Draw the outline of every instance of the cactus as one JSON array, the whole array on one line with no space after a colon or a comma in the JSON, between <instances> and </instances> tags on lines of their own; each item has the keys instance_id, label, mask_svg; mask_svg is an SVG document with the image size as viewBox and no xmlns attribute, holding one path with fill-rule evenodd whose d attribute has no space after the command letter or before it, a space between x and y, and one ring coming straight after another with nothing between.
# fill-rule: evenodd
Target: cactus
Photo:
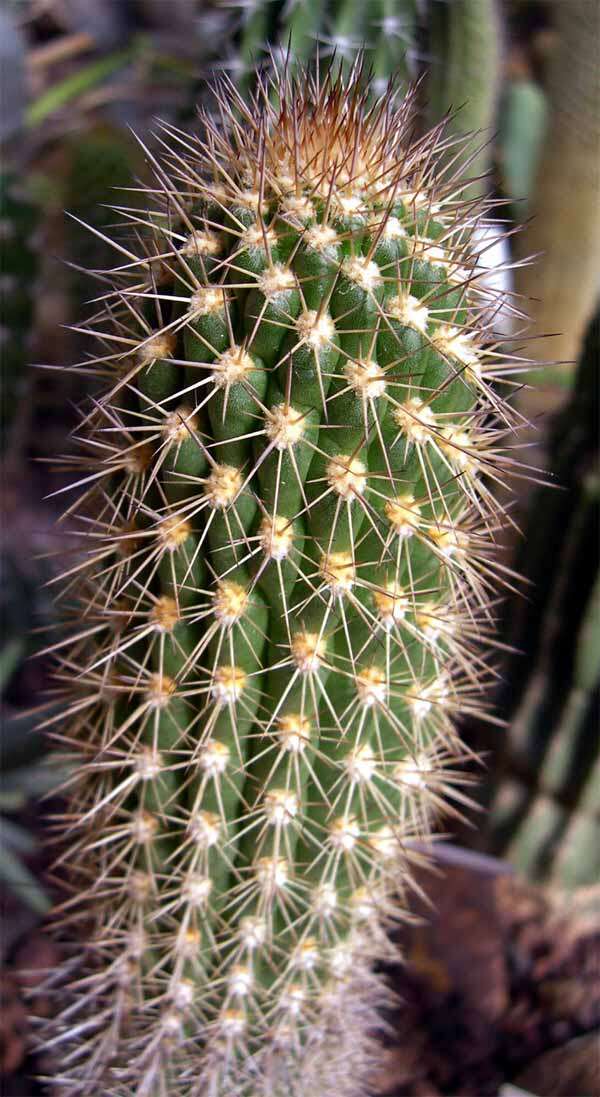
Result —
<instances>
[{"instance_id":1,"label":"cactus","mask_svg":"<svg viewBox=\"0 0 600 1097\"><path fill-rule=\"evenodd\" d=\"M56 913L67 956L53 983L58 1002L50 1045L61 1048L60 1080L67 1094L210 1097L366 1092L377 1009L387 995L373 962L395 952L385 932L391 919L405 916L413 883L411 868L438 815L458 816L468 803L455 715L476 711L484 718L492 591L506 573L494 562L493 541L503 517L490 489L511 469L500 439L516 422L500 391L517 366L498 351L493 325L501 301L482 285L473 229L487 219L487 203L457 200L460 183L441 162L449 146L442 126L415 140L412 119L414 96L373 100L360 64L349 74L284 74L274 89L263 82L248 106L226 78L216 88L219 123L202 114L203 139L164 126L146 215L129 212L133 239L117 243L118 261L110 279L101 275L101 302L83 328L100 343L82 367L97 377L98 392L82 415L79 455L67 457L80 497L70 508L75 552L65 571L65 637L57 645L56 708L45 724L67 754L74 776L58 866L68 892Z\"/></svg>"},{"instance_id":2,"label":"cactus","mask_svg":"<svg viewBox=\"0 0 600 1097\"><path fill-rule=\"evenodd\" d=\"M246 92L254 86L257 63L279 65L285 64L289 70L308 64L318 51L326 68L328 58L333 52L346 68L350 68L360 52L368 51L375 79L373 85L375 91L382 92L390 76L402 78L406 84L415 74L415 47L418 19L418 0L378 0L362 9L351 0L288 0L280 6L269 0L222 0L226 9L239 9L237 29L233 27L234 52L228 63L240 91Z\"/></svg>"},{"instance_id":3,"label":"cactus","mask_svg":"<svg viewBox=\"0 0 600 1097\"><path fill-rule=\"evenodd\" d=\"M548 120L547 100L543 89L526 73L519 73L506 83L501 96L498 140L500 182L503 195L507 198L512 219L520 223L527 218L535 176Z\"/></svg>"},{"instance_id":4,"label":"cactus","mask_svg":"<svg viewBox=\"0 0 600 1097\"><path fill-rule=\"evenodd\" d=\"M597 305L600 275L600 179L598 151L600 143L600 83L597 66L597 43L600 30L600 9L594 0L573 0L568 4L554 2L551 7L559 37L558 47L550 62L548 80L549 121L538 165L531 203L532 216L521 238L522 255L539 254L541 258L535 267L526 265L519 269L516 288L523 297L532 301L531 310L536 338L533 357L540 363L557 362L553 369L547 368L542 376L544 385L559 384L571 386L585 333ZM578 196L567 214L565 194Z\"/></svg>"},{"instance_id":5,"label":"cactus","mask_svg":"<svg viewBox=\"0 0 600 1097\"><path fill-rule=\"evenodd\" d=\"M433 0L430 16L430 39L431 73L427 89L430 123L436 122L451 110L450 131L458 137L477 132L481 134L481 143L474 156L472 146L466 145L459 155L473 177L470 189L473 194L481 193L491 161L492 134L501 82L501 47L502 41L500 13L496 0Z\"/></svg>"},{"instance_id":6,"label":"cactus","mask_svg":"<svg viewBox=\"0 0 600 1097\"><path fill-rule=\"evenodd\" d=\"M0 291L1 313L0 340L1 373L0 390L0 435L4 446L10 433L10 426L26 380L26 366L33 308L33 285L38 261L31 240L36 224L38 211L13 172L5 172L0 177L0 236L1 240Z\"/></svg>"},{"instance_id":7,"label":"cactus","mask_svg":"<svg viewBox=\"0 0 600 1097\"><path fill-rule=\"evenodd\" d=\"M550 447L552 472L561 489L542 502L537 492L532 501L526 552L518 565L531 583L532 596L526 613L518 607L507 616L511 626L506 638L519 650L506 669L507 686L499 700L499 710L510 723L503 765L493 786L487 833L482 836L495 853L505 855L532 878L565 887L597 882L600 846L600 757L598 749L597 716L600 681L599 597L597 534L600 506L600 471L598 446L600 411L597 371L600 342L600 314L589 329L572 400L555 422Z\"/></svg>"}]
</instances>

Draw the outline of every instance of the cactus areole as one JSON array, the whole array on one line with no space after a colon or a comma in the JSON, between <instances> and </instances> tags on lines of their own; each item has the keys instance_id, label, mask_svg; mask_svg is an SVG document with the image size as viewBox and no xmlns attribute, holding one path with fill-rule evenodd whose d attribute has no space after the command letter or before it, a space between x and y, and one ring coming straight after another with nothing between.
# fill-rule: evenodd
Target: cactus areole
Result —
<instances>
[{"instance_id":1,"label":"cactus areole","mask_svg":"<svg viewBox=\"0 0 600 1097\"><path fill-rule=\"evenodd\" d=\"M59 1080L67 1094L160 1097L363 1094L368 1090L375 1013L387 994L373 963L393 950L386 930L406 909L414 862L436 816L465 804L455 715L480 710L495 574L492 544L502 516L491 489L508 467L498 441L515 418L499 392L514 367L497 349L493 320L503 302L483 285L472 233L486 218L486 202L466 201L450 165L443 125L421 138L413 133L411 96L397 103L392 89L376 101L358 65L349 77L301 75L261 88L248 106L226 80L216 88L216 111L200 120L201 138L163 125L145 212L119 207L131 230L117 242L117 263L85 328L97 344L82 366L99 380L78 432L79 456L69 457L79 501L69 510L76 546L66 571L62 604L68 632L56 650L62 711L46 721L75 763L60 871L68 893L56 917L67 955L57 978L52 1046L60 1048Z\"/></svg>"}]
</instances>

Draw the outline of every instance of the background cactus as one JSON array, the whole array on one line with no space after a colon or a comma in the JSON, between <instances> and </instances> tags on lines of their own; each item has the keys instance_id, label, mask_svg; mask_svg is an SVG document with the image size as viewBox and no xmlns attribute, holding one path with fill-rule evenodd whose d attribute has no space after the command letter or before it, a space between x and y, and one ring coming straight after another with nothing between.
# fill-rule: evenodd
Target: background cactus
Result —
<instances>
[{"instance_id":1,"label":"background cactus","mask_svg":"<svg viewBox=\"0 0 600 1097\"><path fill-rule=\"evenodd\" d=\"M29 340L33 310L33 286L37 263L35 251L32 240L37 218L36 206L19 185L17 176L11 172L5 172L0 177L0 231L1 245L0 295L1 313L0 342L2 375L0 390L0 424L2 428L2 445L6 443L12 413L25 383L25 366L29 356Z\"/></svg>"},{"instance_id":2,"label":"background cactus","mask_svg":"<svg viewBox=\"0 0 600 1097\"><path fill-rule=\"evenodd\" d=\"M502 43L502 24L497 0L433 0L430 10L429 42L430 74L426 89L429 120L433 124L448 113L452 114L448 129L458 136L475 133L482 135L476 156L472 144L465 147L462 157L473 179L470 189L476 194L488 189L489 181L487 176L492 158L492 134L500 91Z\"/></svg>"},{"instance_id":3,"label":"background cactus","mask_svg":"<svg viewBox=\"0 0 600 1097\"><path fill-rule=\"evenodd\" d=\"M532 584L529 604L512 606L507 637L518 651L507 667L506 686L499 699L499 710L510 722L503 765L495 767L488 827L482 838L487 848L505 856L530 877L563 886L597 883L600 862L600 802L597 722L600 681L600 583L598 577L597 542L600 497L598 356L600 349L600 320L598 316L590 328L572 400L556 421L551 440L552 471L562 490L533 497L526 545L518 565Z\"/></svg>"},{"instance_id":4,"label":"background cactus","mask_svg":"<svg viewBox=\"0 0 600 1097\"><path fill-rule=\"evenodd\" d=\"M500 442L516 420L498 392L518 367L499 353L493 324L502 300L482 283L474 229L485 226L487 203L457 198L464 183L447 167L444 127L415 139L412 127L413 98L371 100L358 65L345 82L330 73L263 86L248 107L226 80L218 92L219 125L203 114L203 140L163 127L163 160L153 158L148 214L122 209L132 227L94 313L81 328L98 339L97 355L82 364L98 378L98 392L83 414L79 455L65 459L82 491L72 508L74 547L62 598L67 637L57 644L56 714L45 722L76 768L58 865L69 890L58 919L71 950L54 984L59 1000L51 1043L61 1048L60 1079L67 1093L181 1095L360 1093L366 1089L374 1011L386 996L372 963L391 950L385 925L404 911L416 849L439 812L458 813L467 800L460 770L464 751L452 722L455 713L486 713L480 690L490 678L480 644L490 644L492 590L506 571L493 563L493 541L503 517L490 489L512 465Z\"/></svg>"},{"instance_id":5,"label":"background cactus","mask_svg":"<svg viewBox=\"0 0 600 1097\"><path fill-rule=\"evenodd\" d=\"M374 76L374 89L381 93L391 75L406 82L416 74L416 46L419 23L419 0L381 0L362 7L351 0L289 0L280 6L271 0L254 0L250 3L236 3L232 0L223 0L222 6L236 14L233 21L233 47L226 63L239 89L245 92L255 84L257 64L267 64L285 58L289 69L309 63L318 53L325 67L332 53L348 69L362 50L368 53ZM216 49L217 63L223 63Z\"/></svg>"},{"instance_id":6,"label":"background cactus","mask_svg":"<svg viewBox=\"0 0 600 1097\"><path fill-rule=\"evenodd\" d=\"M600 84L597 67L597 44L600 31L600 10L594 0L575 0L568 4L556 2L551 6L558 38L557 48L549 63L548 82L549 119L530 206L532 217L520 240L523 255L540 254L539 262L519 268L516 290L532 301L531 311L536 338L534 356L539 363L558 362L555 368L544 370L543 383L572 381L584 334L596 308L600 278L600 172L598 151L600 140ZM577 206L565 216L565 194L578 194Z\"/></svg>"}]
</instances>

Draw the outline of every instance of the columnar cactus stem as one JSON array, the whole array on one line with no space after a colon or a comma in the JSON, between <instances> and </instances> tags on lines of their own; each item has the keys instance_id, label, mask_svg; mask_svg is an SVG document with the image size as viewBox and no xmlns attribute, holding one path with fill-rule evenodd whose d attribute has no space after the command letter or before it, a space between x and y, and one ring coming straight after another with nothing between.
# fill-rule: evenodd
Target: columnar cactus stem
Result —
<instances>
[{"instance_id":1,"label":"columnar cactus stem","mask_svg":"<svg viewBox=\"0 0 600 1097\"><path fill-rule=\"evenodd\" d=\"M545 385L572 380L586 328L597 308L600 271L600 90L596 47L600 30L600 10L594 0L574 0L569 4L556 3L552 5L559 38L558 47L550 65L548 94L549 104L549 123L538 165L531 205L531 217L522 238L523 254L540 254L540 261L535 268L524 266L518 271L517 290L532 301L533 330L536 336L534 356L539 363L548 364L549 358L559 364L536 375ZM577 194L570 218L565 217L564 194Z\"/></svg>"},{"instance_id":2,"label":"columnar cactus stem","mask_svg":"<svg viewBox=\"0 0 600 1097\"><path fill-rule=\"evenodd\" d=\"M562 491L547 493L540 489L532 498L526 530L526 549L518 562L533 592L526 610L514 602L507 614L505 636L516 653L507 667L505 685L499 698L499 710L509 726L492 787L485 845L537 880L563 887L595 884L600 868L600 746L596 732L600 676L600 580L598 576L597 535L600 513L600 394L597 375L600 346L600 313L589 327L571 401L554 422L549 442L550 468Z\"/></svg>"},{"instance_id":3,"label":"columnar cactus stem","mask_svg":"<svg viewBox=\"0 0 600 1097\"><path fill-rule=\"evenodd\" d=\"M490 594L505 572L493 560L493 540L502 518L491 488L510 468L500 440L515 418L498 392L517 367L498 352L493 325L501 301L482 283L473 230L486 220L486 204L457 199L461 184L441 162L449 147L441 126L417 141L411 130L412 95L397 104L392 90L375 102L358 64L349 77L284 75L275 90L262 85L248 107L226 80L216 89L219 123L204 115L202 140L164 126L147 217L124 209L138 243L120 244L112 286L86 330L101 340L97 357L84 367L97 373L101 390L83 417L78 485L76 558L66 572L65 602L77 622L57 650L63 710L49 722L76 760L76 778L66 823L70 896L62 906L63 926L79 940L55 1026L66 1092L126 1095L358 1094L365 1091L374 1010L385 997L372 962L390 949L385 926L402 913L417 849L439 812L457 813L468 801L460 787L462 748L453 721L456 713L485 712L480 691L488 676L480 643L490 643Z\"/></svg>"},{"instance_id":4,"label":"columnar cactus stem","mask_svg":"<svg viewBox=\"0 0 600 1097\"><path fill-rule=\"evenodd\" d=\"M450 132L457 136L476 133L481 135L480 147L474 157L472 147L466 146L462 153L463 164L469 164L469 174L474 177L469 189L475 194L482 193L491 158L492 137L501 82L502 40L502 25L497 0L454 0L449 4L442 0L435 0L431 8L430 49L432 58L428 97L430 122L435 122L448 111L456 112L449 122Z\"/></svg>"}]
</instances>

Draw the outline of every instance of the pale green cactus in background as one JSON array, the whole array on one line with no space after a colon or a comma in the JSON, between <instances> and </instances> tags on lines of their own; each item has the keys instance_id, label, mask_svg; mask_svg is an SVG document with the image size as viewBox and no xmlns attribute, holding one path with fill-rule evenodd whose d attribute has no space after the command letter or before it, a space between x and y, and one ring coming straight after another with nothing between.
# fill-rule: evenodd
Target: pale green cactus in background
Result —
<instances>
[{"instance_id":1,"label":"pale green cactus in background","mask_svg":"<svg viewBox=\"0 0 600 1097\"><path fill-rule=\"evenodd\" d=\"M547 366L542 375L537 371L538 383L572 383L585 332L597 306L600 283L600 82L598 75L598 43L600 32L600 6L593 0L574 0L567 4L557 1L551 5L558 40L556 50L549 63L547 89L549 116L529 207L531 216L520 241L522 255L539 254L540 260L534 266L525 264L518 271L517 291L530 300L536 338L533 358ZM522 409L527 412L526 399Z\"/></svg>"},{"instance_id":2,"label":"pale green cactus in background","mask_svg":"<svg viewBox=\"0 0 600 1097\"><path fill-rule=\"evenodd\" d=\"M506 857L531 878L561 887L596 884L600 867L600 767L597 726L600 685L600 585L597 556L600 497L598 354L600 349L600 320L598 316L590 327L572 398L554 424L550 440L551 471L562 490L550 493L543 487L533 497L524 549L517 565L532 586L529 602L512 606L507 618L506 638L518 651L507 664L506 685L500 696L499 713L511 723L489 786L489 818L481 839L496 853Z\"/></svg>"}]
</instances>

